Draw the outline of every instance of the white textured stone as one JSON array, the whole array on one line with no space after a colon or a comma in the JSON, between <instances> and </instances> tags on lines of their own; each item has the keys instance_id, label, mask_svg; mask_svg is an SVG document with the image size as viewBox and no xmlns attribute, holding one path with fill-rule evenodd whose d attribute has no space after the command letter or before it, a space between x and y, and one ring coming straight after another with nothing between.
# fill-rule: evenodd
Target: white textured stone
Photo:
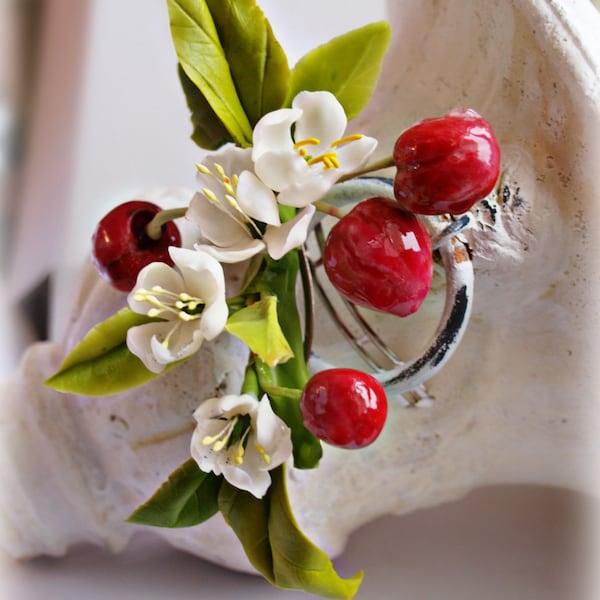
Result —
<instances>
[{"instance_id":1,"label":"white textured stone","mask_svg":"<svg viewBox=\"0 0 600 600\"><path fill-rule=\"evenodd\" d=\"M476 274L475 306L467 335L447 367L426 385L427 407L406 408L401 399L391 398L389 420L379 441L358 453L328 448L319 470L289 472L289 491L296 515L309 536L331 554L341 551L349 533L377 515L406 512L455 498L475 487L492 483L543 483L591 492L597 491L592 469L599 457L592 427L598 416L598 377L594 359L598 336L599 224L600 191L595 177L600 159L600 14L589 0L484 0L439 2L432 0L389 1L394 38L373 103L353 127L380 138L380 154L388 153L400 131L418 119L444 113L456 105L471 106L491 120L503 149L503 170L496 195L474 210L475 225L463 235L472 251ZM193 408L217 388L234 390L240 383L246 349L228 336L204 347L198 357L147 386L119 395L101 399L66 396L41 387L68 349L95 322L112 313L122 299L88 269L84 274L64 343L35 345L25 355L21 370L0 386L0 477L0 543L15 556L63 553L71 544L89 540L119 550L136 528L122 523L129 512L152 493L170 471L188 457ZM238 570L248 565L230 531L218 517L192 530L159 531L177 546ZM441 303L433 297L415 317L402 321L379 317L375 321L401 355L412 358L437 322ZM319 349L344 361L348 355L342 346L330 343L328 334L317 339Z\"/></svg>"}]
</instances>

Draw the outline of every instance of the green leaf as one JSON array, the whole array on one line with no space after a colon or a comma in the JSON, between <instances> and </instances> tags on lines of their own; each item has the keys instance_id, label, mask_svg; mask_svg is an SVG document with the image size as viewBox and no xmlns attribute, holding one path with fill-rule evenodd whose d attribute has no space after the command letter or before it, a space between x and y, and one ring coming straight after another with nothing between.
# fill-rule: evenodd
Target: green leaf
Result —
<instances>
[{"instance_id":1,"label":"green leaf","mask_svg":"<svg viewBox=\"0 0 600 600\"><path fill-rule=\"evenodd\" d=\"M159 374L149 371L140 360L128 350L126 344L122 344L91 360L76 364L66 369L62 369L45 381L45 385L58 391L82 395L97 396L115 394L143 384L155 378Z\"/></svg>"},{"instance_id":2,"label":"green leaf","mask_svg":"<svg viewBox=\"0 0 600 600\"><path fill-rule=\"evenodd\" d=\"M197 87L191 80L180 65L178 65L178 73L185 96L188 107L191 113L191 120L194 128L191 138L200 147L211 150L216 149L233 140L229 133L210 106L206 99Z\"/></svg>"},{"instance_id":3,"label":"green leaf","mask_svg":"<svg viewBox=\"0 0 600 600\"><path fill-rule=\"evenodd\" d=\"M127 307L122 309L110 317L93 327L71 351L63 361L59 369L61 371L83 362L99 357L108 351L119 346L125 341L128 329L135 326L147 323L154 320L146 315L138 314Z\"/></svg>"},{"instance_id":4,"label":"green leaf","mask_svg":"<svg viewBox=\"0 0 600 600\"><path fill-rule=\"evenodd\" d=\"M219 511L217 500L223 477L201 471L194 459L189 459L173 472L149 500L135 510L127 520L127 522L158 527L177 528L194 526L207 520Z\"/></svg>"},{"instance_id":5,"label":"green leaf","mask_svg":"<svg viewBox=\"0 0 600 600\"><path fill-rule=\"evenodd\" d=\"M47 386L60 391L88 395L103 395L116 393L144 383L158 375L148 370L139 359L128 350L125 342L128 328L151 322L152 318L138 314L128 308L124 308L104 321L92 328L67 356L56 373L45 382Z\"/></svg>"},{"instance_id":6,"label":"green leaf","mask_svg":"<svg viewBox=\"0 0 600 600\"><path fill-rule=\"evenodd\" d=\"M371 97L380 72L382 60L389 44L391 33L389 24L383 21L370 24L337 37L310 51L298 61L293 70L291 84L287 102L289 104L296 94L304 90L316 91L323 90L332 92L344 108L348 119L352 119L359 114L367 104Z\"/></svg>"},{"instance_id":7,"label":"green leaf","mask_svg":"<svg viewBox=\"0 0 600 600\"><path fill-rule=\"evenodd\" d=\"M278 296L278 319L294 354L293 358L272 368L257 358L256 365L259 382L265 390L277 387L302 390L310 377L305 361L301 326L296 301L296 283L299 267L298 251L287 252L282 259L275 261L267 257L265 270L256 285L263 293ZM286 395L269 394L274 412L290 427L293 446L294 466L300 469L314 468L318 463L322 455L322 447L320 442L304 425L298 401L290 398Z\"/></svg>"},{"instance_id":8,"label":"green leaf","mask_svg":"<svg viewBox=\"0 0 600 600\"><path fill-rule=\"evenodd\" d=\"M230 485L227 481L223 481L218 498L218 506L225 520L232 528L241 543L250 562L260 574L272 584L276 584L273 572L272 555L268 532L268 525L269 505L268 501L269 493L262 499L258 499L251 494Z\"/></svg>"},{"instance_id":9,"label":"green leaf","mask_svg":"<svg viewBox=\"0 0 600 600\"><path fill-rule=\"evenodd\" d=\"M272 483L266 495L260 500L248 493L237 489L224 482L218 499L221 512L240 540L251 564L272 584L285 589L296 589L325 598L348 599L354 597L362 580L362 572L349 579L340 579L327 555L314 545L300 530L291 510L285 483L285 470L283 466L271 471Z\"/></svg>"},{"instance_id":10,"label":"green leaf","mask_svg":"<svg viewBox=\"0 0 600 600\"><path fill-rule=\"evenodd\" d=\"M290 72L285 54L275 37L268 21L254 0L206 0L224 50L241 103L252 126L266 113L281 108L285 102L289 86Z\"/></svg>"},{"instance_id":11,"label":"green leaf","mask_svg":"<svg viewBox=\"0 0 600 600\"><path fill-rule=\"evenodd\" d=\"M252 128L241 104L232 78L228 62L208 7L205 0L167 0L172 37L180 65L188 77L197 87L235 142L242 146L250 146L252 139Z\"/></svg>"},{"instance_id":12,"label":"green leaf","mask_svg":"<svg viewBox=\"0 0 600 600\"><path fill-rule=\"evenodd\" d=\"M293 353L280 327L277 314L277 297L272 295L264 295L262 299L236 312L229 317L225 329L242 340L251 350L270 366L275 366L293 357Z\"/></svg>"}]
</instances>

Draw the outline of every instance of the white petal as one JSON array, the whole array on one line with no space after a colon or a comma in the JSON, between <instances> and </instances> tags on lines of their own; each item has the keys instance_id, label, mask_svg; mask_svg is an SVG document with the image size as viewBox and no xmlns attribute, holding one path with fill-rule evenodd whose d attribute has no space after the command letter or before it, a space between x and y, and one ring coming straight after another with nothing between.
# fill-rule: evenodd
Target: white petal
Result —
<instances>
[{"instance_id":1,"label":"white petal","mask_svg":"<svg viewBox=\"0 0 600 600\"><path fill-rule=\"evenodd\" d=\"M267 186L276 191L280 191L297 181L299 181L310 175L310 168L306 161L295 151L270 152L263 153L257 160L255 164L255 170L257 175Z\"/></svg>"},{"instance_id":2,"label":"white petal","mask_svg":"<svg viewBox=\"0 0 600 600\"><path fill-rule=\"evenodd\" d=\"M252 148L241 148L232 143L228 143L220 148L215 152L206 155L201 162L213 172L215 163L221 166L227 175L230 177L243 171L252 169ZM198 170L197 175L197 181L209 181L212 177L204 175Z\"/></svg>"},{"instance_id":3,"label":"white petal","mask_svg":"<svg viewBox=\"0 0 600 600\"><path fill-rule=\"evenodd\" d=\"M215 397L204 400L195 410L193 414L194 419L201 425L206 421L214 419L222 415L222 402L224 397Z\"/></svg>"},{"instance_id":4,"label":"white petal","mask_svg":"<svg viewBox=\"0 0 600 600\"><path fill-rule=\"evenodd\" d=\"M274 468L280 465L291 455L292 451L291 432L289 428L273 411L267 396L265 395L260 402L255 418L254 430L255 438L254 442L260 444L270 458L268 469Z\"/></svg>"},{"instance_id":5,"label":"white petal","mask_svg":"<svg viewBox=\"0 0 600 600\"><path fill-rule=\"evenodd\" d=\"M292 184L280 192L278 196L278 202L283 205L292 206L299 208L304 207L320 199L327 193L342 174L339 169L332 169L322 170L318 172L313 171L308 176L302 180Z\"/></svg>"},{"instance_id":6,"label":"white petal","mask_svg":"<svg viewBox=\"0 0 600 600\"><path fill-rule=\"evenodd\" d=\"M249 492L258 498L262 498L268 489L271 482L271 478L268 472L256 469L249 470L242 468L249 458L245 458L242 466L226 465L222 465L222 471L225 478L231 485L238 488Z\"/></svg>"},{"instance_id":7,"label":"white petal","mask_svg":"<svg viewBox=\"0 0 600 600\"><path fill-rule=\"evenodd\" d=\"M210 421L209 424L199 424L193 432L190 444L190 452L193 458L196 462L201 470L205 472L213 472L217 475L221 475L221 469L219 461L219 453L214 452L211 447L202 443L203 439L207 436L216 435L223 426L222 422L214 421Z\"/></svg>"},{"instance_id":8,"label":"white petal","mask_svg":"<svg viewBox=\"0 0 600 600\"><path fill-rule=\"evenodd\" d=\"M359 139L342 145L337 149L338 159L340 163L340 175L358 169L363 166L374 151L377 145L377 139L368 136L364 136Z\"/></svg>"},{"instance_id":9,"label":"white petal","mask_svg":"<svg viewBox=\"0 0 600 600\"><path fill-rule=\"evenodd\" d=\"M288 221L278 228L272 227L267 227L263 240L267 245L268 253L273 259L277 260L284 256L288 251L303 244L306 239L309 225L315 210L314 205L309 205L302 210L292 219Z\"/></svg>"},{"instance_id":10,"label":"white petal","mask_svg":"<svg viewBox=\"0 0 600 600\"><path fill-rule=\"evenodd\" d=\"M252 218L265 223L273 225L279 225L280 221L276 198L272 190L268 187L255 175L249 171L245 171L240 174L238 183L236 196L239 206L245 214Z\"/></svg>"},{"instance_id":11,"label":"white petal","mask_svg":"<svg viewBox=\"0 0 600 600\"><path fill-rule=\"evenodd\" d=\"M143 362L147 369L155 373L161 372L165 366L165 362L159 362L152 351L152 340L156 335L162 339L170 332L173 327L173 321L161 321L159 322L153 322L142 325L129 328L127 332L126 343L129 350Z\"/></svg>"},{"instance_id":12,"label":"white petal","mask_svg":"<svg viewBox=\"0 0 600 600\"><path fill-rule=\"evenodd\" d=\"M174 290L179 291L183 289L183 280L176 270L162 262L156 262L148 265L141 270L138 275L136 285L129 294L127 299L130 307L133 311L145 315L152 306L147 302L139 302L134 299L138 289L151 290L156 284L168 290ZM168 319L168 314L164 316Z\"/></svg>"},{"instance_id":13,"label":"white petal","mask_svg":"<svg viewBox=\"0 0 600 600\"><path fill-rule=\"evenodd\" d=\"M219 398L220 402L220 408L223 414L227 416L243 415L250 414L257 410L259 406L259 401L254 395L248 394L229 394Z\"/></svg>"},{"instance_id":14,"label":"white petal","mask_svg":"<svg viewBox=\"0 0 600 600\"><path fill-rule=\"evenodd\" d=\"M199 298L205 302L205 307L197 326L203 337L210 340L220 334L224 328L228 317L228 309L225 299L225 280L222 266L213 256L201 250L190 250L178 248L169 248L170 255L181 272L185 283L184 291L191 295Z\"/></svg>"},{"instance_id":15,"label":"white petal","mask_svg":"<svg viewBox=\"0 0 600 600\"><path fill-rule=\"evenodd\" d=\"M256 162L264 152L272 151L279 152L292 149L293 143L291 132L291 126L301 115L301 111L297 109L291 109L287 108L274 111L266 114L259 120L254 129L253 138L252 159Z\"/></svg>"},{"instance_id":16,"label":"white petal","mask_svg":"<svg viewBox=\"0 0 600 600\"><path fill-rule=\"evenodd\" d=\"M246 260L259 253L265 249L265 243L261 240L256 240L248 238L237 244L227 247L221 248L214 246L199 244L195 245L196 250L201 250L209 254L221 263L237 263Z\"/></svg>"},{"instance_id":17,"label":"white petal","mask_svg":"<svg viewBox=\"0 0 600 600\"><path fill-rule=\"evenodd\" d=\"M193 198L185 216L196 225L207 239L218 246L225 246L237 243L244 238L250 238L250 235L245 226L236 221L228 209L224 207L223 209L219 208L212 203L202 193L196 193Z\"/></svg>"},{"instance_id":18,"label":"white petal","mask_svg":"<svg viewBox=\"0 0 600 600\"><path fill-rule=\"evenodd\" d=\"M200 298L207 304L224 297L225 289L224 273L221 265L214 257L198 249L194 250L170 247L168 252L183 276L183 286L180 290Z\"/></svg>"},{"instance_id":19,"label":"white petal","mask_svg":"<svg viewBox=\"0 0 600 600\"><path fill-rule=\"evenodd\" d=\"M199 327L200 320L189 323L178 323L170 322L171 328L168 346L160 342L164 339L164 335L151 337L151 350L157 362L164 365L181 360L190 356L198 350L204 340L202 333Z\"/></svg>"},{"instance_id":20,"label":"white petal","mask_svg":"<svg viewBox=\"0 0 600 600\"><path fill-rule=\"evenodd\" d=\"M325 91L309 92L305 91L300 93L293 99L292 107L302 109L302 116L297 120L294 135L296 141L314 137L321 140L318 153L323 152L330 143L342 137L346 129L347 119L343 108L334 95Z\"/></svg>"}]
</instances>

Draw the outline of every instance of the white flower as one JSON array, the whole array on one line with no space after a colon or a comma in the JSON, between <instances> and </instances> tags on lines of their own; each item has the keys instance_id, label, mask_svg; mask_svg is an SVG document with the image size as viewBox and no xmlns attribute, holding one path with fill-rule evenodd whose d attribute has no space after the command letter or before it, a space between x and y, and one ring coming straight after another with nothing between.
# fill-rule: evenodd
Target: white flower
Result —
<instances>
[{"instance_id":1,"label":"white flower","mask_svg":"<svg viewBox=\"0 0 600 600\"><path fill-rule=\"evenodd\" d=\"M292 452L291 434L289 429L280 418L275 415L270 405L268 396L264 395L260 401L252 394L242 394L211 398L203 402L193 414L197 424L191 440L191 454L201 470L218 475L222 474L231 485L251 493L258 498L263 497L272 481L268 471L285 462Z\"/></svg>"},{"instance_id":2,"label":"white flower","mask_svg":"<svg viewBox=\"0 0 600 600\"><path fill-rule=\"evenodd\" d=\"M321 198L340 177L363 166L376 147L377 141L373 138L358 134L343 137L348 123L343 107L331 92L320 91L316 92L301 92L293 99L292 108L276 110L263 116L254 128L252 156L257 176L269 187L279 193L278 202L284 205L304 207Z\"/></svg>"},{"instance_id":3,"label":"white flower","mask_svg":"<svg viewBox=\"0 0 600 600\"><path fill-rule=\"evenodd\" d=\"M292 219L282 224L279 216L276 196L273 191L257 178L253 171L251 149L242 149L228 143L214 154L206 156L204 164L199 164L197 178L201 191L194 195L187 213L187 218L197 225L212 245L198 244L196 248L204 250L220 261L226 263L240 262L266 250L273 259L279 259L290 250L305 242L310 221L315 210L313 206L307 207Z\"/></svg>"},{"instance_id":4,"label":"white flower","mask_svg":"<svg viewBox=\"0 0 600 600\"><path fill-rule=\"evenodd\" d=\"M130 328L127 334L127 346L132 353L139 357L150 371L158 373L168 364L186 358L198 350L204 340L211 340L223 331L228 317L228 309L225 298L225 284L222 266L215 258L201 251L170 247L169 252L177 270L164 263L158 262L152 263L141 270L134 288L128 296L129 307L135 312L164 319Z\"/></svg>"}]
</instances>

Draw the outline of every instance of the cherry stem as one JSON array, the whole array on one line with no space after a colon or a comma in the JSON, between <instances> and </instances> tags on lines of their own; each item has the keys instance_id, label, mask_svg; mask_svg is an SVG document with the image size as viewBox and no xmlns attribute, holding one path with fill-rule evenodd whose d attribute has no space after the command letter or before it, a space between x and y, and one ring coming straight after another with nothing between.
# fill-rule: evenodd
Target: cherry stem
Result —
<instances>
[{"instance_id":1,"label":"cherry stem","mask_svg":"<svg viewBox=\"0 0 600 600\"><path fill-rule=\"evenodd\" d=\"M394 160L392 156L388 156L381 159L375 161L367 165L363 168L359 170L347 174L341 177L337 182L343 182L376 171L396 166Z\"/></svg>"},{"instance_id":2,"label":"cherry stem","mask_svg":"<svg viewBox=\"0 0 600 600\"><path fill-rule=\"evenodd\" d=\"M313 204L318 211L330 216L340 219L347 214L348 210L338 207L326 201L322 200L317 200Z\"/></svg>"},{"instance_id":3,"label":"cherry stem","mask_svg":"<svg viewBox=\"0 0 600 600\"><path fill-rule=\"evenodd\" d=\"M177 218L183 217L188 209L183 207L181 208L165 209L158 212L148 224L146 228L146 233L151 239L156 240L160 239L162 232L162 226L167 223Z\"/></svg>"}]
</instances>

